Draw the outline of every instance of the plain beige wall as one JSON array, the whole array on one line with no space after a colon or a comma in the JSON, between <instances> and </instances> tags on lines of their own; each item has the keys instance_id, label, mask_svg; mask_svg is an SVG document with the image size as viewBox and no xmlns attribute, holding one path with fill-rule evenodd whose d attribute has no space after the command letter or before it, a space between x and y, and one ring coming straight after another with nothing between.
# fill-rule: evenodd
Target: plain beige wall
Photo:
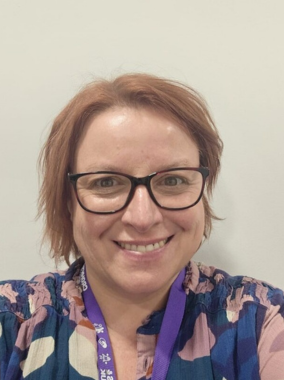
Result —
<instances>
[{"instance_id":1,"label":"plain beige wall","mask_svg":"<svg viewBox=\"0 0 284 380\"><path fill-rule=\"evenodd\" d=\"M284 187L284 109L284 45L283 0L206 0L202 1L180 0L174 1L156 0L134 1L63 0L57 1L20 0L8 1L0 0L0 105L0 171L1 175L0 198L1 257L0 278L28 278L37 273L50 270L53 266L44 249L40 252L41 222L34 222L38 189L36 162L39 151L54 117L81 85L98 76L108 77L130 71L145 71L183 81L197 89L206 97L225 144L221 175L213 202L215 210L224 221L215 223L211 240L204 244L196 259L222 268L233 274L245 274L265 280L284 288L284 203L283 199Z\"/></svg>"}]
</instances>

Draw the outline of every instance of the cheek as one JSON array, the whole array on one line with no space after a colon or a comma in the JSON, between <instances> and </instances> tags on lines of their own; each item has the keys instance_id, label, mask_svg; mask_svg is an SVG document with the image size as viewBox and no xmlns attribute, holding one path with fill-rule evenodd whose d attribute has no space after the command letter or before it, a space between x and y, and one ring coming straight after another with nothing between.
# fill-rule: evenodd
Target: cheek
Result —
<instances>
[{"instance_id":1,"label":"cheek","mask_svg":"<svg viewBox=\"0 0 284 380\"><path fill-rule=\"evenodd\" d=\"M85 215L81 211L73 213L73 232L74 240L82 256L86 258L90 253L94 252L95 247L99 247L100 236L103 232L103 223L98 224L92 214L89 215ZM86 214L90 214L86 212Z\"/></svg>"},{"instance_id":2,"label":"cheek","mask_svg":"<svg viewBox=\"0 0 284 380\"><path fill-rule=\"evenodd\" d=\"M178 212L177 215L174 216L173 220L177 224L186 232L197 234L202 236L204 232L205 222L205 218L204 207L202 202L199 202L197 205L189 209Z\"/></svg>"},{"instance_id":3,"label":"cheek","mask_svg":"<svg viewBox=\"0 0 284 380\"><path fill-rule=\"evenodd\" d=\"M73 231L74 237L76 244L80 243L86 245L90 245L98 240L103 238L106 233L107 233L114 223L114 217L111 215L101 215L89 213L84 210L79 206L73 208L72 218L73 220Z\"/></svg>"},{"instance_id":4,"label":"cheek","mask_svg":"<svg viewBox=\"0 0 284 380\"><path fill-rule=\"evenodd\" d=\"M188 210L188 214L183 220L183 224L184 232L183 236L181 240L181 244L183 244L187 247L191 247L189 257L186 258L190 260L200 247L202 243L203 235L204 237L205 222L205 218L204 207L201 201L199 205L198 203L194 208Z\"/></svg>"}]
</instances>

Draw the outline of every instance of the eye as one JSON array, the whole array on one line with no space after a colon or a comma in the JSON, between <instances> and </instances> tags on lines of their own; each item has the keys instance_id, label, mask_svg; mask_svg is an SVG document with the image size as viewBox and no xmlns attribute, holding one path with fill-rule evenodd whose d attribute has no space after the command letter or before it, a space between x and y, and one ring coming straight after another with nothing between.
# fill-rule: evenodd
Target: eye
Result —
<instances>
[{"instance_id":1,"label":"eye","mask_svg":"<svg viewBox=\"0 0 284 380\"><path fill-rule=\"evenodd\" d=\"M106 178L102 178L95 181L94 186L103 187L111 187L116 185L119 183L112 177L104 177Z\"/></svg>"},{"instance_id":2,"label":"eye","mask_svg":"<svg viewBox=\"0 0 284 380\"><path fill-rule=\"evenodd\" d=\"M165 178L164 177L163 184L163 185L168 186L175 186L179 185L183 183L183 180L181 178L174 176L169 176Z\"/></svg>"},{"instance_id":3,"label":"eye","mask_svg":"<svg viewBox=\"0 0 284 380\"><path fill-rule=\"evenodd\" d=\"M151 186L154 191L161 192L173 195L182 192L187 191L193 186L192 179L192 173L188 170L179 170L172 172L162 172L155 176L151 182Z\"/></svg>"},{"instance_id":4,"label":"eye","mask_svg":"<svg viewBox=\"0 0 284 380\"><path fill-rule=\"evenodd\" d=\"M84 176L80 178L81 180L77 182L77 189L81 190L85 190L93 194L113 194L119 192L128 191L128 189L131 184L129 180L125 177L120 175L111 175L102 173L100 174L91 174Z\"/></svg>"}]
</instances>

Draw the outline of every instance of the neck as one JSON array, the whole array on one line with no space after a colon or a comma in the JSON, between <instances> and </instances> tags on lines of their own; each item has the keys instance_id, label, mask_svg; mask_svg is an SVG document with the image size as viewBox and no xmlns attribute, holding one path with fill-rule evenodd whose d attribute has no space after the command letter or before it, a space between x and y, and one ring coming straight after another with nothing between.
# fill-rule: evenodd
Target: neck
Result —
<instances>
[{"instance_id":1,"label":"neck","mask_svg":"<svg viewBox=\"0 0 284 380\"><path fill-rule=\"evenodd\" d=\"M108 329L115 334L118 334L129 340L136 341L136 330L150 314L154 311L160 310L166 306L171 283L166 289L162 289L157 292L145 295L145 294L134 295L132 294L126 294L118 290L111 286L102 286L96 278L91 275L86 267L88 280L93 293L94 294L103 314Z\"/></svg>"}]
</instances>

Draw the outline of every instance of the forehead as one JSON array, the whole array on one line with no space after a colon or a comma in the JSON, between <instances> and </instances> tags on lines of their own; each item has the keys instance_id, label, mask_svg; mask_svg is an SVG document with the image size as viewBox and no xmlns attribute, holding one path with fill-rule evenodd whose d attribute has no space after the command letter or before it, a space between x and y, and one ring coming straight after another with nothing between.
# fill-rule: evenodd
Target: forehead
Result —
<instances>
[{"instance_id":1,"label":"forehead","mask_svg":"<svg viewBox=\"0 0 284 380\"><path fill-rule=\"evenodd\" d=\"M112 108L94 117L88 124L78 144L75 157L75 162L76 170L85 171L108 169L105 167L128 166L134 165L151 167L158 166L155 170L160 170L162 164L166 168L180 162L181 166L194 166L199 165L199 155L198 148L187 130L176 121L164 114L149 109L119 108Z\"/></svg>"}]
</instances>

